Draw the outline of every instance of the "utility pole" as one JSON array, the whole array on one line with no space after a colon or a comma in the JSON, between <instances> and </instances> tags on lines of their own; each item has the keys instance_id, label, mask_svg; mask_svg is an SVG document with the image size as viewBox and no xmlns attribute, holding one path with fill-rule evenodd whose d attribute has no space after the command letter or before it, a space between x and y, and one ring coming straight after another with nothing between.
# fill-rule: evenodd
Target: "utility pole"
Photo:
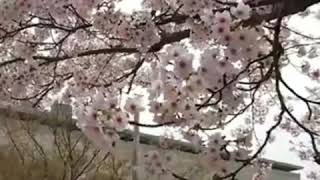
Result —
<instances>
[{"instance_id":1,"label":"utility pole","mask_svg":"<svg viewBox=\"0 0 320 180\"><path fill-rule=\"evenodd\" d=\"M132 180L139 180L139 174L138 170L139 162L139 152L140 134L140 129L138 125L136 125L134 127L134 148L133 153L132 168L133 166L132 173ZM134 122L137 124L139 123L139 112L136 112L134 115Z\"/></svg>"}]
</instances>

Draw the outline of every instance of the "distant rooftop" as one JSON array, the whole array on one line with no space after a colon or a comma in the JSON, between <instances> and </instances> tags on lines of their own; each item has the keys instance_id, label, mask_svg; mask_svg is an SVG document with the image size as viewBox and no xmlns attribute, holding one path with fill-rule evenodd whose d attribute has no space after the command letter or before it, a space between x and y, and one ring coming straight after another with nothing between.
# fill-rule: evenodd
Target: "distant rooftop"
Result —
<instances>
[{"instance_id":1,"label":"distant rooftop","mask_svg":"<svg viewBox=\"0 0 320 180\"><path fill-rule=\"evenodd\" d=\"M268 161L272 163L273 164L272 167L274 169L285 171L287 172L299 170L303 169L303 167L301 166L299 166L287 163L275 161L274 160L270 160L266 159Z\"/></svg>"}]
</instances>

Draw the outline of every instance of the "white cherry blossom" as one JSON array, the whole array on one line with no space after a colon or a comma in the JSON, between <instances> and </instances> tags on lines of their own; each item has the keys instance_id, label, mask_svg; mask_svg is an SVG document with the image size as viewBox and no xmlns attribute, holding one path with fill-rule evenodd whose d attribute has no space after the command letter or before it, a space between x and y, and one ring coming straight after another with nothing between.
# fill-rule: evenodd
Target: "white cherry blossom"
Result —
<instances>
[{"instance_id":1,"label":"white cherry blossom","mask_svg":"<svg viewBox=\"0 0 320 180\"><path fill-rule=\"evenodd\" d=\"M238 7L231 7L231 14L240 19L245 20L249 19L251 15L251 8L250 6L243 3L243 1L240 1L237 6Z\"/></svg>"}]
</instances>

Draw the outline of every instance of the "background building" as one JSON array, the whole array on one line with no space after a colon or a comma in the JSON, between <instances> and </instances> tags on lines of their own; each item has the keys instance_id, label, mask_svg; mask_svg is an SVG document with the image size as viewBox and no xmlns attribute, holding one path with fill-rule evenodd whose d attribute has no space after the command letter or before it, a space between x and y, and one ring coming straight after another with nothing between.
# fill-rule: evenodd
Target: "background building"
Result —
<instances>
[{"instance_id":1,"label":"background building","mask_svg":"<svg viewBox=\"0 0 320 180\"><path fill-rule=\"evenodd\" d=\"M30 152L35 151L33 158L38 159L48 166L46 170L48 174L50 169L57 174L59 170L55 166L51 166L49 161L54 159L50 152L61 156L61 152L57 152L57 146L65 151L66 155L62 157L58 164L63 164L61 171L66 171L63 179L71 179L75 180L86 179L94 179L94 174L100 173L103 180L107 176L104 171L111 170L107 168L103 168L98 171L93 171L103 160L105 154L102 151L95 159L96 149L91 144L89 145L81 132L76 127L74 122L71 118L70 108L67 107L55 108L50 112L41 112L13 109L7 108L0 108L0 122L2 125L0 143L1 147L0 154L5 153L9 154L14 153L22 153L22 159L28 159L29 155L24 151L29 151L26 147L32 148ZM166 152L173 155L176 169L174 171L178 174L190 180L208 180L213 178L202 167L196 154L198 150L188 143L180 141L170 140L171 149ZM280 162L272 161L268 161L272 163L272 170L270 180L299 180L300 176L297 171L302 169L302 167ZM124 131L121 135L121 142L118 144L115 155L116 157L110 159L118 159L116 164L119 165L119 162L123 162L130 163L134 150L132 131ZM145 134L140 134L141 145L139 150L141 156L151 150L158 150L159 137ZM240 180L251 180L252 175L255 171L252 167L247 167L238 174L237 178ZM87 165L87 169L84 174L79 174L86 166L86 162L91 162L92 157L94 157L90 165ZM4 158L0 158L0 164L5 164L8 159ZM64 142L66 138L66 143L57 144L57 141ZM30 171L36 171L40 169L34 168ZM73 159L83 159L78 162ZM6 178L0 176L0 180ZM9 170L3 169L4 173ZM32 135L27 133L32 131ZM108 163L114 163L109 160ZM105 163L104 166L109 167ZM112 180L117 178L109 178ZM75 165L75 162L80 163ZM14 148L16 146L21 148ZM49 175L45 175L49 178Z\"/></svg>"}]
</instances>

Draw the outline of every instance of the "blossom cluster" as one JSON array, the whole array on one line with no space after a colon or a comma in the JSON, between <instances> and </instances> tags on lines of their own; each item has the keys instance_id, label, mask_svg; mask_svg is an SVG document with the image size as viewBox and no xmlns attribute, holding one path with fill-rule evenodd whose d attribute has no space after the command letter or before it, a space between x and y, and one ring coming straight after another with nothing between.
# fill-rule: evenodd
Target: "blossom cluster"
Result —
<instances>
[{"instance_id":1,"label":"blossom cluster","mask_svg":"<svg viewBox=\"0 0 320 180\"><path fill-rule=\"evenodd\" d=\"M144 110L142 106L136 102L139 99L135 98L128 98L125 103L123 107L120 107L120 103L118 99L114 98L109 98L107 101L102 93L97 93L92 101L92 106L88 107L84 107L78 108L76 115L79 120L77 126L85 132L88 137L99 145L106 143L110 145L102 147L107 151L111 151L114 150L116 141L119 139L117 133L127 128L128 124L133 118L134 115ZM97 142L99 140L102 142ZM103 137L103 139L100 138Z\"/></svg>"},{"instance_id":2,"label":"blossom cluster","mask_svg":"<svg viewBox=\"0 0 320 180\"><path fill-rule=\"evenodd\" d=\"M144 155L142 164L141 166L143 173L140 173L146 177L150 178L159 177L162 179L174 179L171 173L172 167L173 169L174 162L171 155L162 152L156 151L149 151Z\"/></svg>"},{"instance_id":3,"label":"blossom cluster","mask_svg":"<svg viewBox=\"0 0 320 180\"><path fill-rule=\"evenodd\" d=\"M39 13L42 14L46 14L46 11L49 11L54 17L58 18L63 18L63 16L67 14L65 7L66 5L71 4L76 8L81 15L89 14L93 7L94 7L103 1L101 0L92 0L88 1L84 0L66 0L62 1L36 0L24 1L26 0L12 0L14 1L6 0L2 0L1 3L2 5L0 9L1 18L0 19L1 24L10 23L11 20L17 20L17 21L21 20L30 12L35 14Z\"/></svg>"},{"instance_id":4,"label":"blossom cluster","mask_svg":"<svg viewBox=\"0 0 320 180\"><path fill-rule=\"evenodd\" d=\"M203 147L200 156L204 165L217 175L223 176L231 172L228 168L230 163L247 159L250 153L250 145L239 140L229 141L219 133L209 136L207 141L197 134L206 129L221 129L242 111L246 110L246 100L250 92L240 91L239 82L259 79L269 65L264 57L270 50L267 39L270 34L266 28L258 25L253 27L245 24L256 10L246 1L176 0L145 0L142 5L144 9L130 13L125 13L116 6L118 1L106 0L66 0L62 1L36 0L0 0L0 54L4 61L0 60L0 100L16 103L27 100L35 106L43 108L57 99L62 102L71 104L75 110L74 115L79 119L78 126L92 141L107 151L113 151L119 138L118 132L128 128L137 113L148 112L156 125L178 127L186 139L195 145ZM159 152L153 151L144 156L145 169L151 175L171 176L169 167L172 159L162 156ZM137 98L122 98L125 93L130 97L133 91L147 91L144 95L146 100Z\"/></svg>"},{"instance_id":5,"label":"blossom cluster","mask_svg":"<svg viewBox=\"0 0 320 180\"><path fill-rule=\"evenodd\" d=\"M225 136L220 133L216 133L208 137L208 143L202 151L200 156L201 160L203 166L215 175L221 177L223 177L234 171L233 165L232 164L237 161L243 161L249 159L249 154L252 152L249 145L239 141L233 141L227 140ZM233 147L237 147L231 150L229 150ZM249 134L246 138L250 137Z\"/></svg>"}]
</instances>

